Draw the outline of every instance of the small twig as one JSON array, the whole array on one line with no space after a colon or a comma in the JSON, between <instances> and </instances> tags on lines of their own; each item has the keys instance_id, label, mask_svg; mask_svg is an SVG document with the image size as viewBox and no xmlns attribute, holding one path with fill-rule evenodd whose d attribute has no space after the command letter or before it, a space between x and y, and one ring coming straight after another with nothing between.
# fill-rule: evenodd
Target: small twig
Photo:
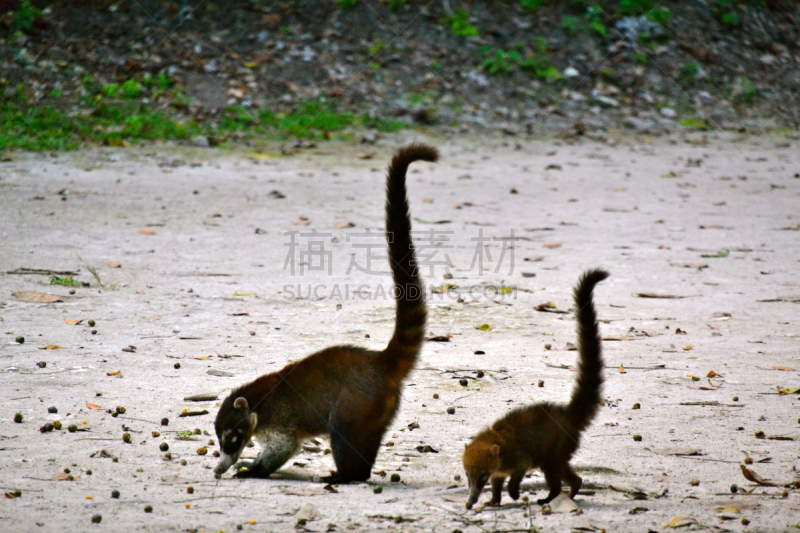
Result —
<instances>
[{"instance_id":1,"label":"small twig","mask_svg":"<svg viewBox=\"0 0 800 533\"><path fill-rule=\"evenodd\" d=\"M158 423L153 421L132 417L118 415L118 418L130 420L139 421L148 423L156 425L160 424Z\"/></svg>"}]
</instances>

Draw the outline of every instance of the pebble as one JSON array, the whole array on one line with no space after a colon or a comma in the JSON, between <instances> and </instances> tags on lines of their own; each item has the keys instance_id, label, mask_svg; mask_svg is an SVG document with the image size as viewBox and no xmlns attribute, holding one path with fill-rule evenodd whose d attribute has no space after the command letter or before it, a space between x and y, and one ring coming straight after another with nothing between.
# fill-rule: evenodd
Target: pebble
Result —
<instances>
[{"instance_id":1,"label":"pebble","mask_svg":"<svg viewBox=\"0 0 800 533\"><path fill-rule=\"evenodd\" d=\"M14 422L17 423L22 423L23 421L23 415L20 413L16 413L14 417Z\"/></svg>"},{"instance_id":2,"label":"pebble","mask_svg":"<svg viewBox=\"0 0 800 533\"><path fill-rule=\"evenodd\" d=\"M169 422L168 418L162 418L161 423L162 426L166 426L170 423Z\"/></svg>"},{"instance_id":3,"label":"pebble","mask_svg":"<svg viewBox=\"0 0 800 533\"><path fill-rule=\"evenodd\" d=\"M446 410L448 414L455 414L456 410L455 407L451 407L453 406L449 407L448 406L447 410Z\"/></svg>"},{"instance_id":4,"label":"pebble","mask_svg":"<svg viewBox=\"0 0 800 533\"><path fill-rule=\"evenodd\" d=\"M91 519L92 523L101 523L102 519L102 516L99 514L95 514L97 515L93 515Z\"/></svg>"},{"instance_id":5,"label":"pebble","mask_svg":"<svg viewBox=\"0 0 800 533\"><path fill-rule=\"evenodd\" d=\"M116 499L118 499L120 496L120 492L117 490L112 490L111 494L111 498Z\"/></svg>"},{"instance_id":6,"label":"pebble","mask_svg":"<svg viewBox=\"0 0 800 533\"><path fill-rule=\"evenodd\" d=\"M89 327L94 327L96 324L95 320L91 319L93 320L89 320L88 323Z\"/></svg>"},{"instance_id":7,"label":"pebble","mask_svg":"<svg viewBox=\"0 0 800 533\"><path fill-rule=\"evenodd\" d=\"M467 379L463 378L459 380L459 384L462 386L467 387L469 383Z\"/></svg>"},{"instance_id":8,"label":"pebble","mask_svg":"<svg viewBox=\"0 0 800 533\"><path fill-rule=\"evenodd\" d=\"M47 365L47 363L43 361L41 361L37 363L37 366L40 368L45 368Z\"/></svg>"},{"instance_id":9,"label":"pebble","mask_svg":"<svg viewBox=\"0 0 800 533\"><path fill-rule=\"evenodd\" d=\"M148 505L147 504L144 508L144 512L147 513L152 513L153 509L152 506Z\"/></svg>"},{"instance_id":10,"label":"pebble","mask_svg":"<svg viewBox=\"0 0 800 533\"><path fill-rule=\"evenodd\" d=\"M637 442L643 441L642 440L642 436L637 434L638 435L633 435L633 440Z\"/></svg>"},{"instance_id":11,"label":"pebble","mask_svg":"<svg viewBox=\"0 0 800 533\"><path fill-rule=\"evenodd\" d=\"M676 111L674 109L667 107L665 107L660 110L661 115L666 118L670 119L674 119L677 115Z\"/></svg>"},{"instance_id":12,"label":"pebble","mask_svg":"<svg viewBox=\"0 0 800 533\"><path fill-rule=\"evenodd\" d=\"M208 138L205 136L199 135L192 138L191 142L195 146L199 147L206 148L210 147L210 143ZM177 332L176 329L179 331L179 327L178 329L177 326L173 328L173 332Z\"/></svg>"},{"instance_id":13,"label":"pebble","mask_svg":"<svg viewBox=\"0 0 800 533\"><path fill-rule=\"evenodd\" d=\"M15 340L18 344L24 344L25 340L25 338L21 336L17 336Z\"/></svg>"},{"instance_id":14,"label":"pebble","mask_svg":"<svg viewBox=\"0 0 800 533\"><path fill-rule=\"evenodd\" d=\"M48 413L58 413L58 411L57 407L53 406L49 406L51 407L48 407Z\"/></svg>"},{"instance_id":15,"label":"pebble","mask_svg":"<svg viewBox=\"0 0 800 533\"><path fill-rule=\"evenodd\" d=\"M568 67L564 69L563 73L564 77L568 78L572 78L580 76L580 72L575 68L573 67Z\"/></svg>"},{"instance_id":16,"label":"pebble","mask_svg":"<svg viewBox=\"0 0 800 533\"><path fill-rule=\"evenodd\" d=\"M542 387L544 387L544 381L542 380L538 380L537 386L541 388Z\"/></svg>"}]
</instances>

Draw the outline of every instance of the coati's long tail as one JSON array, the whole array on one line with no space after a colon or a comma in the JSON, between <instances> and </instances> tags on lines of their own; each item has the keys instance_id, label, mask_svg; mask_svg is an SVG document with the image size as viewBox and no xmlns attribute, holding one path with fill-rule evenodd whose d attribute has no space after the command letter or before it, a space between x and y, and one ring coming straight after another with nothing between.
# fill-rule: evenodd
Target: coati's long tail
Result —
<instances>
[{"instance_id":1,"label":"coati's long tail","mask_svg":"<svg viewBox=\"0 0 800 533\"><path fill-rule=\"evenodd\" d=\"M390 264L393 276L397 301L395 333L381 357L399 381L412 369L424 338L426 317L425 297L417 266L414 248L410 233L411 225L405 182L407 169L412 162L420 160L435 162L438 158L438 153L435 148L422 144L412 144L401 149L395 154L388 169L386 211L386 227Z\"/></svg>"},{"instance_id":2,"label":"coati's long tail","mask_svg":"<svg viewBox=\"0 0 800 533\"><path fill-rule=\"evenodd\" d=\"M578 432L582 432L589 424L599 409L601 387L603 382L603 366L601 340L597 322L597 318L592 296L595 285L607 278L609 274L605 270L595 269L584 272L574 290L574 302L577 325L578 347L580 358L578 375L567 410L568 418Z\"/></svg>"}]
</instances>

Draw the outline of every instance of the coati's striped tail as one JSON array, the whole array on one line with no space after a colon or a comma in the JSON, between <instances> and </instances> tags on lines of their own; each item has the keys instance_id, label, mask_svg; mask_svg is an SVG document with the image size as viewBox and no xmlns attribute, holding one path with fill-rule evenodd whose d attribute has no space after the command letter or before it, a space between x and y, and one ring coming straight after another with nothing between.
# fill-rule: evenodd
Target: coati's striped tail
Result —
<instances>
[{"instance_id":1,"label":"coati's striped tail","mask_svg":"<svg viewBox=\"0 0 800 533\"><path fill-rule=\"evenodd\" d=\"M580 358L577 380L573 390L570 402L567 407L568 418L578 432L582 432L589 424L599 409L601 388L603 381L603 366L601 340L598 329L597 318L592 296L595 285L607 278L609 274L605 271L598 269L585 271L574 290L574 301L577 326L578 347Z\"/></svg>"},{"instance_id":2,"label":"coati's striped tail","mask_svg":"<svg viewBox=\"0 0 800 533\"><path fill-rule=\"evenodd\" d=\"M399 381L408 374L413 367L425 335L426 312L425 297L417 266L414 248L410 233L411 223L405 183L407 170L412 162L420 160L434 162L438 159L438 153L435 148L422 144L413 144L399 150L394 156L388 169L386 211L386 227L390 266L392 271L397 308L395 332L387 347L382 354L382 359Z\"/></svg>"}]
</instances>

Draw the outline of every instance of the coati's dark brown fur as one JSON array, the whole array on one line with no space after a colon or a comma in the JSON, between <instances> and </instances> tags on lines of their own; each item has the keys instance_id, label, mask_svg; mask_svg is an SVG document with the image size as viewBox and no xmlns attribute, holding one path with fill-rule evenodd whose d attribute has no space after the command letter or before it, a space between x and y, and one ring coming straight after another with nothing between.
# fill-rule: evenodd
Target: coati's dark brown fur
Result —
<instances>
[{"instance_id":1,"label":"coati's dark brown fur","mask_svg":"<svg viewBox=\"0 0 800 533\"><path fill-rule=\"evenodd\" d=\"M424 338L426 311L422 284L418 273L414 249L410 234L411 226L405 183L407 168L415 160L436 161L439 153L430 146L415 144L399 150L394 156L388 169L386 211L386 225L389 261L393 276L396 301L396 324L393 336L384 351L374 351L354 346L334 346L315 353L274 373L263 376L233 391L223 402L216 419L215 426L221 449L220 461L214 472L217 478L237 461L246 444L254 434L262 447L259 457L239 472L238 477L266 477L279 468L301 448L302 440L328 432L337 471L324 481L341 483L368 480L384 433L394 417L399 405L403 380L413 368Z\"/></svg>"},{"instance_id":2,"label":"coati's dark brown fur","mask_svg":"<svg viewBox=\"0 0 800 533\"><path fill-rule=\"evenodd\" d=\"M531 468L539 468L543 471L549 491L548 497L537 500L540 505L548 503L561 493L562 480L570 484L570 497L575 498L583 482L568 463L579 446L580 435L588 426L599 408L603 365L601 351L601 343L592 296L594 286L609 276L607 272L598 269L585 272L574 290L574 299L580 359L577 381L568 404L539 403L514 410L474 437L466 447L463 458L463 464L467 474L470 492L466 506L469 510L477 501L487 481L491 480L492 498L489 505L499 505L505 479L509 476L508 493L514 501L519 498L521 480Z\"/></svg>"}]
</instances>

